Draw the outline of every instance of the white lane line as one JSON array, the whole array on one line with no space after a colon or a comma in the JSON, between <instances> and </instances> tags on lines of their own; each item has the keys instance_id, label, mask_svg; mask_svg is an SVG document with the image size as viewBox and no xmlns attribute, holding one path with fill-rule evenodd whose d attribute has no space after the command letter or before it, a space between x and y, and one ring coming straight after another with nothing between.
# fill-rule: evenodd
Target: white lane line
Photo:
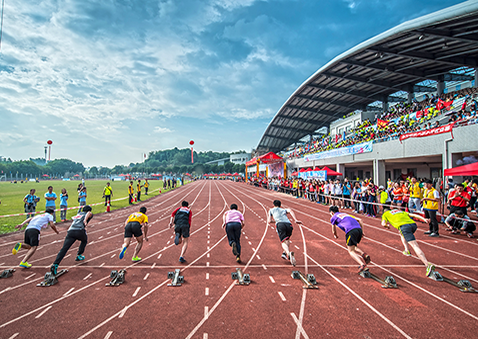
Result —
<instances>
[{"instance_id":1,"label":"white lane line","mask_svg":"<svg viewBox=\"0 0 478 339\"><path fill-rule=\"evenodd\" d=\"M298 318L296 317L295 313L291 312L293 313L290 313L293 319L297 326L298 326L299 322ZM303 328L301 326L301 333L304 337L305 339L309 339L308 335L307 334Z\"/></svg>"},{"instance_id":2,"label":"white lane line","mask_svg":"<svg viewBox=\"0 0 478 339\"><path fill-rule=\"evenodd\" d=\"M262 266L264 269L265 270L267 270L267 268L263 263Z\"/></svg>"},{"instance_id":3,"label":"white lane line","mask_svg":"<svg viewBox=\"0 0 478 339\"><path fill-rule=\"evenodd\" d=\"M248 243L249 245L253 245L252 244L249 240Z\"/></svg>"},{"instance_id":4,"label":"white lane line","mask_svg":"<svg viewBox=\"0 0 478 339\"><path fill-rule=\"evenodd\" d=\"M210 250L210 246L207 246L207 250Z\"/></svg>"},{"instance_id":5,"label":"white lane line","mask_svg":"<svg viewBox=\"0 0 478 339\"><path fill-rule=\"evenodd\" d=\"M16 333L12 335L9 339L11 339L16 338L19 334L20 333Z\"/></svg>"},{"instance_id":6,"label":"white lane line","mask_svg":"<svg viewBox=\"0 0 478 339\"><path fill-rule=\"evenodd\" d=\"M207 258L210 258L210 253L207 253Z\"/></svg>"},{"instance_id":7,"label":"white lane line","mask_svg":"<svg viewBox=\"0 0 478 339\"><path fill-rule=\"evenodd\" d=\"M269 280L270 279L272 283L275 283L275 281L273 277L271 276L269 276Z\"/></svg>"},{"instance_id":8,"label":"white lane line","mask_svg":"<svg viewBox=\"0 0 478 339\"><path fill-rule=\"evenodd\" d=\"M92 273L90 273L84 278L82 279L85 280L86 280L92 276Z\"/></svg>"},{"instance_id":9,"label":"white lane line","mask_svg":"<svg viewBox=\"0 0 478 339\"><path fill-rule=\"evenodd\" d=\"M72 292L75 288L74 287L72 288L62 295L65 296L66 296Z\"/></svg>"},{"instance_id":10,"label":"white lane line","mask_svg":"<svg viewBox=\"0 0 478 339\"><path fill-rule=\"evenodd\" d=\"M208 239L210 239L210 235L208 235Z\"/></svg>"},{"instance_id":11,"label":"white lane line","mask_svg":"<svg viewBox=\"0 0 478 339\"><path fill-rule=\"evenodd\" d=\"M114 331L110 331L105 335L104 339L109 339L111 336L113 332Z\"/></svg>"},{"instance_id":12,"label":"white lane line","mask_svg":"<svg viewBox=\"0 0 478 339\"><path fill-rule=\"evenodd\" d=\"M159 254L157 259L160 259L162 255L162 253Z\"/></svg>"},{"instance_id":13,"label":"white lane line","mask_svg":"<svg viewBox=\"0 0 478 339\"><path fill-rule=\"evenodd\" d=\"M132 297L136 297L138 293L141 288L142 287L137 287L137 288L133 294Z\"/></svg>"},{"instance_id":14,"label":"white lane line","mask_svg":"<svg viewBox=\"0 0 478 339\"><path fill-rule=\"evenodd\" d=\"M256 252L256 249L254 248L252 248L253 252Z\"/></svg>"},{"instance_id":15,"label":"white lane line","mask_svg":"<svg viewBox=\"0 0 478 339\"><path fill-rule=\"evenodd\" d=\"M296 249L301 249L296 245L294 245Z\"/></svg>"},{"instance_id":16,"label":"white lane line","mask_svg":"<svg viewBox=\"0 0 478 339\"><path fill-rule=\"evenodd\" d=\"M204 311L204 318L207 319L208 319L209 313L209 307L207 306L205 306Z\"/></svg>"},{"instance_id":17,"label":"white lane line","mask_svg":"<svg viewBox=\"0 0 478 339\"><path fill-rule=\"evenodd\" d=\"M170 238L172 239L174 235L173 234Z\"/></svg>"},{"instance_id":18,"label":"white lane line","mask_svg":"<svg viewBox=\"0 0 478 339\"><path fill-rule=\"evenodd\" d=\"M171 241L169 241L168 240L167 245L169 245Z\"/></svg>"},{"instance_id":19,"label":"white lane line","mask_svg":"<svg viewBox=\"0 0 478 339\"><path fill-rule=\"evenodd\" d=\"M111 232L107 232L107 236L108 235L112 232L110 231Z\"/></svg>"},{"instance_id":20,"label":"white lane line","mask_svg":"<svg viewBox=\"0 0 478 339\"><path fill-rule=\"evenodd\" d=\"M99 240L103 238L105 236L101 236L97 239Z\"/></svg>"},{"instance_id":21,"label":"white lane line","mask_svg":"<svg viewBox=\"0 0 478 339\"><path fill-rule=\"evenodd\" d=\"M209 241L208 239L207 244L210 244L210 240Z\"/></svg>"},{"instance_id":22,"label":"white lane line","mask_svg":"<svg viewBox=\"0 0 478 339\"><path fill-rule=\"evenodd\" d=\"M257 259L260 260L261 260L261 259L259 255L256 255Z\"/></svg>"},{"instance_id":23,"label":"white lane line","mask_svg":"<svg viewBox=\"0 0 478 339\"><path fill-rule=\"evenodd\" d=\"M143 279L143 280L147 280L148 276L149 278L150 273L147 273Z\"/></svg>"},{"instance_id":24,"label":"white lane line","mask_svg":"<svg viewBox=\"0 0 478 339\"><path fill-rule=\"evenodd\" d=\"M245 235L245 239L248 239L247 235L246 237ZM245 233L244 232L244 234L245 234Z\"/></svg>"},{"instance_id":25,"label":"white lane line","mask_svg":"<svg viewBox=\"0 0 478 339\"><path fill-rule=\"evenodd\" d=\"M27 280L32 277L36 275L36 273L34 273L30 275L25 278L25 280Z\"/></svg>"},{"instance_id":26,"label":"white lane line","mask_svg":"<svg viewBox=\"0 0 478 339\"><path fill-rule=\"evenodd\" d=\"M105 265L105 263L102 263L102 264L98 266L101 267Z\"/></svg>"},{"instance_id":27,"label":"white lane line","mask_svg":"<svg viewBox=\"0 0 478 339\"><path fill-rule=\"evenodd\" d=\"M6 263L1 263L0 266L2 266Z\"/></svg>"},{"instance_id":28,"label":"white lane line","mask_svg":"<svg viewBox=\"0 0 478 339\"><path fill-rule=\"evenodd\" d=\"M128 306L126 306L120 313L118 316L118 318L123 318L123 317L128 309Z\"/></svg>"},{"instance_id":29,"label":"white lane line","mask_svg":"<svg viewBox=\"0 0 478 339\"><path fill-rule=\"evenodd\" d=\"M152 270L156 265L156 263L153 263L151 267Z\"/></svg>"},{"instance_id":30,"label":"white lane line","mask_svg":"<svg viewBox=\"0 0 478 339\"><path fill-rule=\"evenodd\" d=\"M208 333L203 333L203 339L208 339Z\"/></svg>"},{"instance_id":31,"label":"white lane line","mask_svg":"<svg viewBox=\"0 0 478 339\"><path fill-rule=\"evenodd\" d=\"M206 262L206 267L209 267L210 263L208 262Z\"/></svg>"},{"instance_id":32,"label":"white lane line","mask_svg":"<svg viewBox=\"0 0 478 339\"><path fill-rule=\"evenodd\" d=\"M283 301L284 301L285 303L286 299L282 292L279 291L278 293L280 297L282 300Z\"/></svg>"},{"instance_id":33,"label":"white lane line","mask_svg":"<svg viewBox=\"0 0 478 339\"><path fill-rule=\"evenodd\" d=\"M115 254L114 254L110 257L113 258L117 255Z\"/></svg>"},{"instance_id":34,"label":"white lane line","mask_svg":"<svg viewBox=\"0 0 478 339\"><path fill-rule=\"evenodd\" d=\"M206 273L206 280L209 280L209 273Z\"/></svg>"},{"instance_id":35,"label":"white lane line","mask_svg":"<svg viewBox=\"0 0 478 339\"><path fill-rule=\"evenodd\" d=\"M45 314L48 310L52 308L52 306L48 306L50 307L45 308L42 312L38 314L35 318L36 319L40 318L41 316Z\"/></svg>"},{"instance_id":36,"label":"white lane line","mask_svg":"<svg viewBox=\"0 0 478 339\"><path fill-rule=\"evenodd\" d=\"M208 296L209 294L209 289L207 286L205 289L205 296Z\"/></svg>"}]
</instances>

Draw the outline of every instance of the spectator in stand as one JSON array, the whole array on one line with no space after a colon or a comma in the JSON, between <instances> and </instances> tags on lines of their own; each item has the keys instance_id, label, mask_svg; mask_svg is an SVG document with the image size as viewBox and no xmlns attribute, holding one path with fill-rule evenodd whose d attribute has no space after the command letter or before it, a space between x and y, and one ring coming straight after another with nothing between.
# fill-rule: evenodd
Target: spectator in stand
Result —
<instances>
[{"instance_id":1,"label":"spectator in stand","mask_svg":"<svg viewBox=\"0 0 478 339\"><path fill-rule=\"evenodd\" d=\"M461 231L464 231L469 238L473 238L473 233L476 229L476 227L473 223L468 216L463 214L462 210L456 210L455 213L452 213L446 218L445 223L447 227L446 231L451 231L452 234L460 234Z\"/></svg>"},{"instance_id":2,"label":"spectator in stand","mask_svg":"<svg viewBox=\"0 0 478 339\"><path fill-rule=\"evenodd\" d=\"M398 182L395 182L393 186L392 195L393 193L393 200L391 205L392 207L401 208L403 201L403 192L402 188Z\"/></svg>"},{"instance_id":3,"label":"spectator in stand","mask_svg":"<svg viewBox=\"0 0 478 339\"><path fill-rule=\"evenodd\" d=\"M455 190L448 195L448 201L450 204L450 213L454 213L455 211L460 210L462 211L464 215L467 215L467 205L470 200L470 195L466 192L464 190L465 188L463 184L459 184L455 185Z\"/></svg>"},{"instance_id":4,"label":"spectator in stand","mask_svg":"<svg viewBox=\"0 0 478 339\"><path fill-rule=\"evenodd\" d=\"M429 231L424 232L431 237L439 237L438 222L436 216L438 210L440 199L440 195L438 191L433 187L433 181L428 179L425 183L426 190L425 188L424 196L421 201L426 219L429 224Z\"/></svg>"}]
</instances>

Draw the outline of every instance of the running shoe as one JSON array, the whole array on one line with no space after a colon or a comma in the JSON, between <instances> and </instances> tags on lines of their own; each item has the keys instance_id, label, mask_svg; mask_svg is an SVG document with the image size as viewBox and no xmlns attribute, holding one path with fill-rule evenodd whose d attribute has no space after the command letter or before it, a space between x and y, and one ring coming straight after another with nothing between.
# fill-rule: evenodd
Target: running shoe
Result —
<instances>
[{"instance_id":1,"label":"running shoe","mask_svg":"<svg viewBox=\"0 0 478 339\"><path fill-rule=\"evenodd\" d=\"M18 265L21 267L26 268L30 268L32 265L26 262L22 262Z\"/></svg>"},{"instance_id":2,"label":"running shoe","mask_svg":"<svg viewBox=\"0 0 478 339\"><path fill-rule=\"evenodd\" d=\"M453 234L460 234L460 231L456 230L454 230L450 233ZM430 236L432 236L431 234Z\"/></svg>"},{"instance_id":3,"label":"running shoe","mask_svg":"<svg viewBox=\"0 0 478 339\"><path fill-rule=\"evenodd\" d=\"M55 276L57 275L58 264L52 264L50 268L51 273Z\"/></svg>"},{"instance_id":4,"label":"running shoe","mask_svg":"<svg viewBox=\"0 0 478 339\"><path fill-rule=\"evenodd\" d=\"M232 242L232 253L236 256L238 256L237 246L236 242Z\"/></svg>"},{"instance_id":5,"label":"running shoe","mask_svg":"<svg viewBox=\"0 0 478 339\"><path fill-rule=\"evenodd\" d=\"M175 236L174 243L175 245L179 245L180 241L180 234L178 233L177 232Z\"/></svg>"},{"instance_id":6,"label":"running shoe","mask_svg":"<svg viewBox=\"0 0 478 339\"><path fill-rule=\"evenodd\" d=\"M134 262L142 261L141 260L141 258L136 256L137 257L133 257L132 260Z\"/></svg>"},{"instance_id":7,"label":"running shoe","mask_svg":"<svg viewBox=\"0 0 478 339\"><path fill-rule=\"evenodd\" d=\"M471 233L467 233L467 237L472 238L473 238L473 234Z\"/></svg>"},{"instance_id":8,"label":"running shoe","mask_svg":"<svg viewBox=\"0 0 478 339\"><path fill-rule=\"evenodd\" d=\"M431 231L428 231L424 232L424 234L432 234L432 232Z\"/></svg>"},{"instance_id":9,"label":"running shoe","mask_svg":"<svg viewBox=\"0 0 478 339\"><path fill-rule=\"evenodd\" d=\"M281 256L282 259L287 260L288 260L288 258L285 252L283 252Z\"/></svg>"},{"instance_id":10,"label":"running shoe","mask_svg":"<svg viewBox=\"0 0 478 339\"><path fill-rule=\"evenodd\" d=\"M432 264L428 264L426 270L426 275L427 277L430 276L431 273L435 270L435 266Z\"/></svg>"},{"instance_id":11,"label":"running shoe","mask_svg":"<svg viewBox=\"0 0 478 339\"><path fill-rule=\"evenodd\" d=\"M17 242L12 250L13 255L16 255L21 248L21 244L19 241L18 244Z\"/></svg>"},{"instance_id":12,"label":"running shoe","mask_svg":"<svg viewBox=\"0 0 478 339\"><path fill-rule=\"evenodd\" d=\"M119 255L119 259L123 259L126 251L127 249L127 247L123 247Z\"/></svg>"},{"instance_id":13,"label":"running shoe","mask_svg":"<svg viewBox=\"0 0 478 339\"><path fill-rule=\"evenodd\" d=\"M184 263L187 261L182 257L180 257L179 260L180 263Z\"/></svg>"},{"instance_id":14,"label":"running shoe","mask_svg":"<svg viewBox=\"0 0 478 339\"><path fill-rule=\"evenodd\" d=\"M368 265L361 265L359 268L358 273L360 273L366 270L366 266Z\"/></svg>"},{"instance_id":15,"label":"running shoe","mask_svg":"<svg viewBox=\"0 0 478 339\"><path fill-rule=\"evenodd\" d=\"M362 256L364 260L367 265L371 262L371 258L370 257L368 254L364 253Z\"/></svg>"},{"instance_id":16,"label":"running shoe","mask_svg":"<svg viewBox=\"0 0 478 339\"><path fill-rule=\"evenodd\" d=\"M81 255L77 255L77 258L76 256L75 261L81 261L85 260L85 256Z\"/></svg>"},{"instance_id":17,"label":"running shoe","mask_svg":"<svg viewBox=\"0 0 478 339\"><path fill-rule=\"evenodd\" d=\"M236 260L237 263L241 263L241 260L239 255L238 257L237 255Z\"/></svg>"},{"instance_id":18,"label":"running shoe","mask_svg":"<svg viewBox=\"0 0 478 339\"><path fill-rule=\"evenodd\" d=\"M445 231L452 232L453 230L453 228L446 228Z\"/></svg>"},{"instance_id":19,"label":"running shoe","mask_svg":"<svg viewBox=\"0 0 478 339\"><path fill-rule=\"evenodd\" d=\"M296 264L296 260L294 254L294 252L290 252L290 261L291 263L295 268Z\"/></svg>"},{"instance_id":20,"label":"running shoe","mask_svg":"<svg viewBox=\"0 0 478 339\"><path fill-rule=\"evenodd\" d=\"M428 236L431 237L439 237L439 234L437 233L432 233Z\"/></svg>"},{"instance_id":21,"label":"running shoe","mask_svg":"<svg viewBox=\"0 0 478 339\"><path fill-rule=\"evenodd\" d=\"M401 253L406 256L411 256L411 255L410 251L407 251L405 250Z\"/></svg>"}]
</instances>

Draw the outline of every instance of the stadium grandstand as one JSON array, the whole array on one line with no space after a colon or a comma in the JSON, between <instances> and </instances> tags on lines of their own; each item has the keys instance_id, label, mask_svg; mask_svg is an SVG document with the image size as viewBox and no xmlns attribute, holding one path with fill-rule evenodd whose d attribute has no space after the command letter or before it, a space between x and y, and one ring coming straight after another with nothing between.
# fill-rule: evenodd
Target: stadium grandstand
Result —
<instances>
[{"instance_id":1,"label":"stadium grandstand","mask_svg":"<svg viewBox=\"0 0 478 339\"><path fill-rule=\"evenodd\" d=\"M468 156L475 155L478 148L478 116L476 112L478 92L478 1L468 1L401 24L354 47L338 56L322 67L301 85L282 106L267 127L256 149L256 156L272 151L280 154L286 158L289 173L305 168L332 166L349 178L361 178L372 177L376 183L384 184L387 178L395 179L404 173L430 178L441 178L445 169L457 166Z\"/></svg>"}]
</instances>

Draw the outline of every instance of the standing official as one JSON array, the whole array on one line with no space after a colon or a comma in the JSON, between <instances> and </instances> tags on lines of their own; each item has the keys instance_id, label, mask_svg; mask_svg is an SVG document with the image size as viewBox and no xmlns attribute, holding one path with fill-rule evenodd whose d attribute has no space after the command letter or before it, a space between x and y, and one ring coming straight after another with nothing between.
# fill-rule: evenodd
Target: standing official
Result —
<instances>
[{"instance_id":1,"label":"standing official","mask_svg":"<svg viewBox=\"0 0 478 339\"><path fill-rule=\"evenodd\" d=\"M113 194L113 191L111 185L110 187L110 182L107 182L107 183L104 189L103 196L105 199L105 207L109 203L111 207L111 198Z\"/></svg>"}]
</instances>

